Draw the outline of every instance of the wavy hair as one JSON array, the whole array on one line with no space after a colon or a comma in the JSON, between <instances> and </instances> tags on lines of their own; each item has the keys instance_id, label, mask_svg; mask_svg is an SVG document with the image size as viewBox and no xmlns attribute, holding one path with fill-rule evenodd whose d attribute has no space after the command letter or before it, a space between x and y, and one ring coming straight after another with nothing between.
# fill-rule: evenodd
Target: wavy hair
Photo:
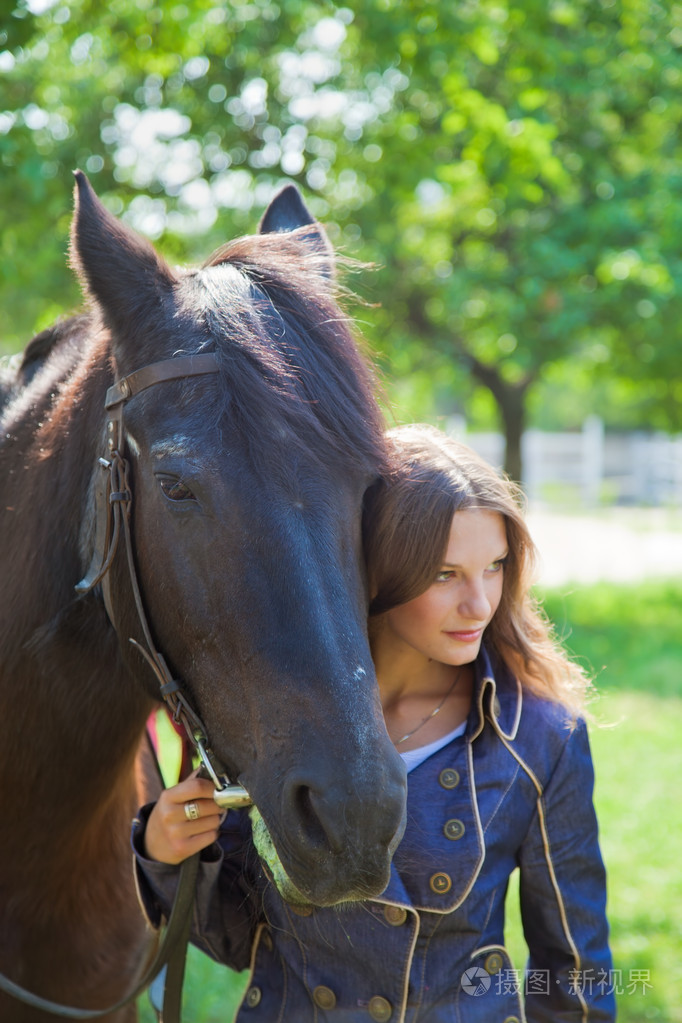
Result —
<instances>
[{"instance_id":1,"label":"wavy hair","mask_svg":"<svg viewBox=\"0 0 682 1023\"><path fill-rule=\"evenodd\" d=\"M432 584L442 564L447 548L453 515L463 509L480 508L499 513L504 518L509 552L505 565L501 602L485 633L485 644L493 655L497 655L529 690L561 703L576 713L583 711L589 682L581 667L569 659L555 637L552 626L532 591L537 553L523 516L524 500L520 488L497 472L470 448L428 425L416 424L387 431L392 463L388 474L367 496L364 519L364 542L370 588L370 639L374 618L420 595Z\"/></svg>"}]
</instances>

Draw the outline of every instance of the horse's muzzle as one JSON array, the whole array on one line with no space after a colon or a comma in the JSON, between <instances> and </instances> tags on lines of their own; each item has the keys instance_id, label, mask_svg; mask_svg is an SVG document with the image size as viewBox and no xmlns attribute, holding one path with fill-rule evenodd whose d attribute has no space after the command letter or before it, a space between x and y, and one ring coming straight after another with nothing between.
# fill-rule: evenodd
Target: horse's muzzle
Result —
<instances>
[{"instance_id":1,"label":"horse's muzzle","mask_svg":"<svg viewBox=\"0 0 682 1023\"><path fill-rule=\"evenodd\" d=\"M313 781L300 774L289 777L280 795L285 825L281 830L260 801L251 813L254 843L282 896L289 901L326 906L378 896L389 882L391 858L404 832L406 786L404 772L387 770L382 773L379 798L375 788L371 797L362 798L356 788L339 780L324 786L319 775ZM266 812L266 822L258 811Z\"/></svg>"}]
</instances>

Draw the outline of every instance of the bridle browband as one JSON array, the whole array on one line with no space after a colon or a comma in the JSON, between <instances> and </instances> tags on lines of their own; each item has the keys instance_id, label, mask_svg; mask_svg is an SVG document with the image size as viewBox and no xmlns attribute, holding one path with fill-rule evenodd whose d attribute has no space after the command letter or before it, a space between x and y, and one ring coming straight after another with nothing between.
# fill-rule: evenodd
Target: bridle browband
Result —
<instances>
[{"instance_id":1,"label":"bridle browband","mask_svg":"<svg viewBox=\"0 0 682 1023\"><path fill-rule=\"evenodd\" d=\"M94 548L91 562L85 577L74 587L82 597L101 582L106 611L115 630L116 624L111 598L109 574L122 533L124 538L129 576L145 646L130 637L129 641L138 650L154 673L160 685L160 694L176 721L180 722L198 753L205 771L215 784L214 800L222 809L250 806L252 799L242 786L230 784L224 769L208 746L207 730L169 670L163 655L156 649L144 609L136 572L130 524L132 493L128 476L128 463L124 456L125 446L123 411L126 402L150 386L170 381L218 372L220 363L213 352L162 360L142 368L115 382L106 392L105 405L107 412L107 457L98 458L98 466L102 471L95 480L96 519ZM66 1006L38 996L0 974L0 990L33 1007L58 1016L82 1020L96 1019L118 1010L140 995L166 965L167 969L163 1013L164 1023L179 1023L185 954L189 933L199 854L195 854L182 862L177 891L164 936L155 956L133 991L114 1005L100 1010L87 1010Z\"/></svg>"},{"instance_id":2,"label":"bridle browband","mask_svg":"<svg viewBox=\"0 0 682 1023\"><path fill-rule=\"evenodd\" d=\"M152 385L193 376L212 374L219 371L219 363L215 353L200 353L195 355L173 358L145 366L116 382L106 391L105 408L109 409L120 405Z\"/></svg>"}]
</instances>

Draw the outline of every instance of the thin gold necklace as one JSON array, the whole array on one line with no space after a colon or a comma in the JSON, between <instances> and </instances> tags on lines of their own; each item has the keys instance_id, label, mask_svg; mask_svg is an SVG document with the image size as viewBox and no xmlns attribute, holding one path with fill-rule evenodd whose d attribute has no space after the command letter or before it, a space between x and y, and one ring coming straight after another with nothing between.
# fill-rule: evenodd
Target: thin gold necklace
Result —
<instances>
[{"instance_id":1,"label":"thin gold necklace","mask_svg":"<svg viewBox=\"0 0 682 1023\"><path fill-rule=\"evenodd\" d=\"M434 710L426 717L412 730L404 735L399 739L395 741L394 745L398 745L410 738L428 722L439 713L447 699L451 694L457 683L461 674L462 669L461 665L450 687Z\"/></svg>"}]
</instances>

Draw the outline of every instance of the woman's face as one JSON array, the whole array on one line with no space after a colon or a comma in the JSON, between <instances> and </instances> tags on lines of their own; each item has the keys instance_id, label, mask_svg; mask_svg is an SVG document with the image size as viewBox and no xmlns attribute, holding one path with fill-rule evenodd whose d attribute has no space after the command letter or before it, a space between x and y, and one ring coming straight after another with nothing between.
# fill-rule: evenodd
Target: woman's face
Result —
<instances>
[{"instance_id":1,"label":"woman's face","mask_svg":"<svg viewBox=\"0 0 682 1023\"><path fill-rule=\"evenodd\" d=\"M461 665L473 661L478 653L484 631L498 608L502 594L504 575L504 562L509 551L504 517L496 512L475 508L457 511L453 517L445 559L432 585L416 598L383 614L382 633L384 642L389 642L396 654L416 655L450 665Z\"/></svg>"}]
</instances>

